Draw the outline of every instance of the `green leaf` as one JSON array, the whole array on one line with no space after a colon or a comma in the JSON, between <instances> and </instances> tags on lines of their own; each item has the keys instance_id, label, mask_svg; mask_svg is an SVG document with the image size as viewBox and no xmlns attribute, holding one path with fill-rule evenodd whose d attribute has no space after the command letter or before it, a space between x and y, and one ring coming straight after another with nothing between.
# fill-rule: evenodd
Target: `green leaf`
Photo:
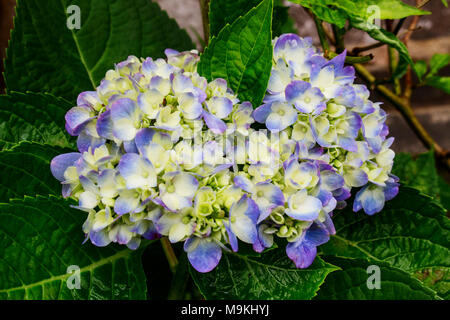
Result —
<instances>
[{"instance_id":1,"label":"green leaf","mask_svg":"<svg viewBox=\"0 0 450 320\"><path fill-rule=\"evenodd\" d=\"M278 5L274 7L273 13L272 32L272 36L275 37L285 33L296 33L297 31L295 27L294 28L294 23L293 19L289 15L289 7Z\"/></svg>"},{"instance_id":2,"label":"green leaf","mask_svg":"<svg viewBox=\"0 0 450 320\"><path fill-rule=\"evenodd\" d=\"M141 262L142 249L134 252L123 246L109 246L105 248L98 248L88 243L82 245L84 237L81 227L87 214L69 207L72 202L52 197L40 197L34 198L27 197L22 200L14 200L9 203L0 204L0 257L0 299L50 300L61 299L146 299L146 281ZM78 266L80 270L80 289L69 289L67 283L74 284L69 277L74 274L67 273L69 266Z\"/></svg>"},{"instance_id":3,"label":"green leaf","mask_svg":"<svg viewBox=\"0 0 450 320\"><path fill-rule=\"evenodd\" d=\"M392 33L380 28L373 24L359 17L352 17L350 21L351 26L364 31L368 33L372 38L388 45L397 50L399 54L399 67L395 69L395 73L393 77L397 78L403 75L406 70L407 64L411 65L417 75L418 72L415 70L415 66L407 48L403 42L397 37Z\"/></svg>"},{"instance_id":4,"label":"green leaf","mask_svg":"<svg viewBox=\"0 0 450 320\"><path fill-rule=\"evenodd\" d=\"M434 87L443 91L448 94L450 94L450 77L442 77L434 76L426 79L426 84Z\"/></svg>"},{"instance_id":5,"label":"green leaf","mask_svg":"<svg viewBox=\"0 0 450 320\"><path fill-rule=\"evenodd\" d=\"M288 1L302 5L302 6L311 10L315 16L317 16L319 19L329 23L334 24L341 28L345 27L346 22L348 17L344 10L339 9L332 5L328 6L327 1L319 0L290 0Z\"/></svg>"},{"instance_id":6,"label":"green leaf","mask_svg":"<svg viewBox=\"0 0 450 320\"><path fill-rule=\"evenodd\" d=\"M313 8L318 5L322 8L338 8L344 13L350 16L366 18L379 14L379 19L399 19L414 15L423 15L430 14L430 12L418 9L405 3L400 0L290 0L290 1L309 8ZM379 9L379 12L375 11Z\"/></svg>"},{"instance_id":7,"label":"green leaf","mask_svg":"<svg viewBox=\"0 0 450 320\"><path fill-rule=\"evenodd\" d=\"M448 7L448 5L447 0L441 0L444 6L447 7Z\"/></svg>"},{"instance_id":8,"label":"green leaf","mask_svg":"<svg viewBox=\"0 0 450 320\"><path fill-rule=\"evenodd\" d=\"M335 257L328 257L328 261L338 266L342 269L329 275L319 291L316 299L321 300L394 300L402 299L415 300L423 300L438 299L434 291L421 284L421 282L413 278L408 274L386 263L378 262L376 264L380 269L380 289L369 289L367 284L368 278L373 272L368 273L367 268L374 264L362 259L347 259Z\"/></svg>"},{"instance_id":9,"label":"green leaf","mask_svg":"<svg viewBox=\"0 0 450 320\"><path fill-rule=\"evenodd\" d=\"M65 124L64 114L73 106L64 99L55 97L49 94L19 93L13 92L8 95L0 95L0 148L6 149L21 141L30 141L49 144L55 146L75 148L76 142L68 136L64 128Z\"/></svg>"},{"instance_id":10,"label":"green leaf","mask_svg":"<svg viewBox=\"0 0 450 320\"><path fill-rule=\"evenodd\" d=\"M438 177L439 191L439 199L441 203L447 210L448 211L450 211L450 185L440 176Z\"/></svg>"},{"instance_id":11,"label":"green leaf","mask_svg":"<svg viewBox=\"0 0 450 320\"><path fill-rule=\"evenodd\" d=\"M0 152L0 165L3 169L5 173L0 176L0 202L6 202L12 198L21 198L25 195L61 195L61 183L53 177L50 170L50 161L56 156L63 153L70 152L70 150L44 145L38 143L22 142L10 150L4 150Z\"/></svg>"},{"instance_id":12,"label":"green leaf","mask_svg":"<svg viewBox=\"0 0 450 320\"><path fill-rule=\"evenodd\" d=\"M450 64L450 54L434 54L431 59L430 62L430 69L429 76L433 76L437 74L439 70L445 67Z\"/></svg>"},{"instance_id":13,"label":"green leaf","mask_svg":"<svg viewBox=\"0 0 450 320\"><path fill-rule=\"evenodd\" d=\"M18 0L17 13L5 64L5 78L8 91L21 91L48 92L65 98L73 102L80 92L92 89L97 86L107 70L114 68L114 64L126 59L130 55L158 58L163 56L164 49L190 50L194 47L186 32L180 29L175 21L167 16L156 3L146 0L129 1L125 0L108 1L100 0L49 0L45 1L31 0ZM71 15L65 12L70 5L78 5L81 11L81 30L70 30L67 26L67 21Z\"/></svg>"},{"instance_id":14,"label":"green leaf","mask_svg":"<svg viewBox=\"0 0 450 320\"><path fill-rule=\"evenodd\" d=\"M407 186L415 188L439 201L445 209L450 210L450 186L438 173L436 166L434 152L431 150L417 156L414 160L410 153L399 153L397 154L394 162L393 173L400 178L400 183Z\"/></svg>"},{"instance_id":15,"label":"green leaf","mask_svg":"<svg viewBox=\"0 0 450 320\"><path fill-rule=\"evenodd\" d=\"M210 81L217 78L222 78L227 80L229 87L234 90L242 101L250 101L255 108L260 105L266 90L272 65L272 46L271 42L272 12L272 0L264 0L257 6L231 24L222 29L218 35L212 39L202 55L198 67L198 72Z\"/></svg>"},{"instance_id":16,"label":"green leaf","mask_svg":"<svg viewBox=\"0 0 450 320\"><path fill-rule=\"evenodd\" d=\"M450 269L450 222L443 212L443 208L429 197L412 188L402 186L398 196L387 203L383 211L373 216L369 216L361 212L355 213L349 208L336 214L333 220L336 227L336 235L326 244L320 247L327 261L327 256L334 256L352 259L364 259L374 264L386 263L416 278L418 273L431 269L438 269L446 273L446 278L441 280L447 282ZM450 289L447 285L446 290Z\"/></svg>"},{"instance_id":17,"label":"green leaf","mask_svg":"<svg viewBox=\"0 0 450 320\"><path fill-rule=\"evenodd\" d=\"M317 256L314 262L308 269L297 269L293 263L286 255L285 250L277 249L262 254L260 258L251 256L245 256L233 253L224 253L221 262L213 271L203 274L198 272L191 268L191 274L195 282L206 299L256 299L260 300L271 299L281 300L292 299L311 299L319 288L328 274L339 269L334 266L323 261Z\"/></svg>"},{"instance_id":18,"label":"green leaf","mask_svg":"<svg viewBox=\"0 0 450 320\"><path fill-rule=\"evenodd\" d=\"M259 5L263 0L235 0L231 1L227 0L210 0L210 9L209 13L210 23L210 38L217 36L222 29L228 24L232 24L235 20L244 15L253 8Z\"/></svg>"},{"instance_id":19,"label":"green leaf","mask_svg":"<svg viewBox=\"0 0 450 320\"><path fill-rule=\"evenodd\" d=\"M426 73L428 68L426 62L422 60L415 62L415 68L417 75L419 79L420 81Z\"/></svg>"},{"instance_id":20,"label":"green leaf","mask_svg":"<svg viewBox=\"0 0 450 320\"><path fill-rule=\"evenodd\" d=\"M414 161L410 153L397 153L395 159L392 173L399 177L402 184L415 188L430 196L435 197L439 194L438 174L437 172L433 150L419 155Z\"/></svg>"}]
</instances>

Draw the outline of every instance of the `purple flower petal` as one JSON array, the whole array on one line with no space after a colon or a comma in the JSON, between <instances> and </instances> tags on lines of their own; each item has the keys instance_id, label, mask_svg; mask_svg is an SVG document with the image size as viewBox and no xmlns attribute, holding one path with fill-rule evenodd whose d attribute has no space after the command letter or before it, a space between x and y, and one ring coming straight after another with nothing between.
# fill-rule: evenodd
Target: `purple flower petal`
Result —
<instances>
[{"instance_id":1,"label":"purple flower petal","mask_svg":"<svg viewBox=\"0 0 450 320\"><path fill-rule=\"evenodd\" d=\"M372 215L379 212L383 209L385 201L385 196L382 187L371 185L367 185L360 190L356 195L353 208L355 212L359 211L361 208L364 209L365 213L369 215Z\"/></svg>"},{"instance_id":2,"label":"purple flower petal","mask_svg":"<svg viewBox=\"0 0 450 320\"><path fill-rule=\"evenodd\" d=\"M94 152L94 150L101 146L105 144L106 140L102 138L96 138L83 132L78 136L77 142L77 146L78 150L82 153L87 152L91 147L91 151Z\"/></svg>"},{"instance_id":3,"label":"purple flower petal","mask_svg":"<svg viewBox=\"0 0 450 320\"><path fill-rule=\"evenodd\" d=\"M188 258L191 264L198 272L205 273L210 271L214 269L218 264L222 256L222 252L221 248L214 240L208 239L204 239L195 237L189 239L185 241L184 250L187 252Z\"/></svg>"},{"instance_id":4,"label":"purple flower petal","mask_svg":"<svg viewBox=\"0 0 450 320\"><path fill-rule=\"evenodd\" d=\"M266 103L259 107L254 110L252 115L255 120L260 123L265 123L267 118L271 112L271 109L272 103Z\"/></svg>"},{"instance_id":5,"label":"purple flower petal","mask_svg":"<svg viewBox=\"0 0 450 320\"><path fill-rule=\"evenodd\" d=\"M203 116L206 124L211 131L215 134L221 134L225 132L227 128L226 124L220 119L206 111L203 111Z\"/></svg>"},{"instance_id":6,"label":"purple flower petal","mask_svg":"<svg viewBox=\"0 0 450 320\"><path fill-rule=\"evenodd\" d=\"M289 243L286 248L286 252L288 257L294 262L297 268L306 268L310 266L314 260L316 256L317 252L317 247L309 243L296 242L294 243Z\"/></svg>"},{"instance_id":7,"label":"purple flower petal","mask_svg":"<svg viewBox=\"0 0 450 320\"><path fill-rule=\"evenodd\" d=\"M50 165L53 176L57 179L62 182L65 181L64 174L64 173L68 167L76 165L75 164L75 162L79 160L81 156L81 153L66 153L68 154L64 154L54 157L56 158L53 158Z\"/></svg>"},{"instance_id":8,"label":"purple flower petal","mask_svg":"<svg viewBox=\"0 0 450 320\"><path fill-rule=\"evenodd\" d=\"M255 191L254 186L254 184L247 178L243 176L237 175L233 180L233 181L236 186L249 193L253 193Z\"/></svg>"},{"instance_id":9,"label":"purple flower petal","mask_svg":"<svg viewBox=\"0 0 450 320\"><path fill-rule=\"evenodd\" d=\"M81 132L91 120L95 118L92 114L92 110L88 107L83 106L81 107L74 107L67 112L65 116L66 123L65 127L69 134L73 136L78 136Z\"/></svg>"}]
</instances>

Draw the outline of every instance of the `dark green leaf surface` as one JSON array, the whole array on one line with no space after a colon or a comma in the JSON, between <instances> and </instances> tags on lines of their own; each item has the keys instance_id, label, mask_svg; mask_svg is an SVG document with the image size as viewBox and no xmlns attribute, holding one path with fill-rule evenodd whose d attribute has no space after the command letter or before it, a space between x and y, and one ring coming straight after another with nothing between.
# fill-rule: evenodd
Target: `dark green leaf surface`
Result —
<instances>
[{"instance_id":1,"label":"dark green leaf surface","mask_svg":"<svg viewBox=\"0 0 450 320\"><path fill-rule=\"evenodd\" d=\"M445 67L449 64L450 64L450 54L434 54L431 59L430 62L430 75L434 75L438 73L440 69L444 68Z\"/></svg>"},{"instance_id":2,"label":"dark green leaf surface","mask_svg":"<svg viewBox=\"0 0 450 320\"><path fill-rule=\"evenodd\" d=\"M409 274L391 266L386 263L375 263L380 269L380 289L372 288L370 290L367 284L368 278L373 272L367 272L369 266L374 265L373 263L360 259L348 259L333 257L326 260L338 266L342 269L332 273L327 277L326 281L321 287L316 298L322 300L344 300L348 299L353 300L398 300L402 299L417 300L423 300L438 299L434 291L424 286L416 279L412 278Z\"/></svg>"},{"instance_id":3,"label":"dark green leaf surface","mask_svg":"<svg viewBox=\"0 0 450 320\"><path fill-rule=\"evenodd\" d=\"M227 25L216 37L211 40L210 44L202 55L198 67L198 72L209 80L220 78L227 80L228 84L234 91L242 101L250 101L255 108L259 106L265 93L270 75L270 71L272 66L272 47L271 43L272 11L272 0L264 0L256 7L252 9L245 15L239 18L230 25Z\"/></svg>"},{"instance_id":4,"label":"dark green leaf surface","mask_svg":"<svg viewBox=\"0 0 450 320\"><path fill-rule=\"evenodd\" d=\"M23 142L9 150L4 150L0 152L0 165L3 169L3 173L0 177L0 202L6 202L12 198L22 198L26 195L34 196L35 195L47 195L52 194L57 195L61 194L61 183L53 177L50 170L50 162L55 156L71 151L61 148L37 143Z\"/></svg>"},{"instance_id":5,"label":"dark green leaf surface","mask_svg":"<svg viewBox=\"0 0 450 320\"><path fill-rule=\"evenodd\" d=\"M388 263L395 267L411 273L430 267L450 267L450 222L443 213L443 208L429 197L412 188L402 187L398 196L394 199L388 202L382 212L373 216L369 216L361 212L355 213L349 208L338 213L335 218L336 234L331 241L321 247L325 255L334 255L351 258L365 258Z\"/></svg>"},{"instance_id":6,"label":"dark green leaf surface","mask_svg":"<svg viewBox=\"0 0 450 320\"><path fill-rule=\"evenodd\" d=\"M415 63L415 68L417 75L419 79L422 79L425 74L426 74L427 70L427 65L425 61L421 60L416 62Z\"/></svg>"},{"instance_id":7,"label":"dark green leaf surface","mask_svg":"<svg viewBox=\"0 0 450 320\"><path fill-rule=\"evenodd\" d=\"M448 211L450 211L450 185L440 176L438 177L439 191L439 199L441 203L447 210Z\"/></svg>"},{"instance_id":8,"label":"dark green leaf surface","mask_svg":"<svg viewBox=\"0 0 450 320\"><path fill-rule=\"evenodd\" d=\"M21 141L32 141L56 146L74 148L76 147L75 139L71 139L64 128L65 124L64 114L73 106L64 99L55 97L49 94L20 93L14 92L8 95L0 95L0 149L6 149Z\"/></svg>"},{"instance_id":9,"label":"dark green leaf surface","mask_svg":"<svg viewBox=\"0 0 450 320\"><path fill-rule=\"evenodd\" d=\"M210 23L210 36L211 38L218 35L221 30L228 24L232 24L235 20L244 15L253 8L260 4L262 0L235 0L231 1L227 0L210 0L210 9L209 13Z\"/></svg>"},{"instance_id":10,"label":"dark green leaf surface","mask_svg":"<svg viewBox=\"0 0 450 320\"><path fill-rule=\"evenodd\" d=\"M277 249L263 253L260 257L246 256L225 252L220 263L213 271L205 274L199 273L191 268L191 274L195 282L206 299L256 299L260 300L271 299L279 300L294 299L311 299L330 272L337 270L337 268L317 257L312 265L306 269L297 269L291 260L287 257L284 249Z\"/></svg>"},{"instance_id":11,"label":"dark green leaf surface","mask_svg":"<svg viewBox=\"0 0 450 320\"><path fill-rule=\"evenodd\" d=\"M434 197L439 193L438 176L435 165L434 153L430 151L420 155L415 159L412 158L411 154L407 153L398 153L395 158L392 173L399 177L401 183L417 189L426 194Z\"/></svg>"},{"instance_id":12,"label":"dark green leaf surface","mask_svg":"<svg viewBox=\"0 0 450 320\"><path fill-rule=\"evenodd\" d=\"M450 193L450 187L438 174L435 164L435 159L433 150L417 156L414 160L410 154L406 153L399 153L397 154L394 162L393 173L399 177L402 184L415 188L439 201L446 209L450 210L450 202L445 200L445 194Z\"/></svg>"},{"instance_id":13,"label":"dark green leaf surface","mask_svg":"<svg viewBox=\"0 0 450 320\"><path fill-rule=\"evenodd\" d=\"M448 94L450 94L450 77L442 77L434 76L426 79L426 84L434 87L443 91Z\"/></svg>"},{"instance_id":14,"label":"dark green leaf surface","mask_svg":"<svg viewBox=\"0 0 450 320\"><path fill-rule=\"evenodd\" d=\"M40 197L34 198L27 197L22 200L14 200L7 204L0 204L0 240L2 244L0 248L0 299L37 299L41 300L68 299L145 299L147 290L145 276L142 268L141 257L142 250L132 251L123 246L109 246L105 248L98 248L88 243L82 245L84 237L81 227L87 215L80 211L70 208L71 202L54 197ZM80 270L80 289L69 289L67 283L74 283L67 272L69 266L78 266Z\"/></svg>"},{"instance_id":15,"label":"dark green leaf surface","mask_svg":"<svg viewBox=\"0 0 450 320\"><path fill-rule=\"evenodd\" d=\"M189 50L193 48L192 42L185 31L180 29L175 21L169 18L165 12L160 9L158 5L148 0L137 0L133 1L123 0L110 1L98 0L48 0L44 1L32 0L19 0L15 22L5 64L5 77L8 91L21 91L47 92L74 101L80 92L92 89L97 86L107 70L114 68L114 64L126 59L130 55L158 58L163 56L164 49L169 48L180 50ZM67 28L67 19L71 16L65 12L70 5L78 5L81 11L81 30L71 30Z\"/></svg>"},{"instance_id":16,"label":"dark green leaf surface","mask_svg":"<svg viewBox=\"0 0 450 320\"><path fill-rule=\"evenodd\" d=\"M326 244L320 247L325 256L326 262L328 256L334 256L352 259L366 259L374 264L385 263L409 274L413 277L420 278L419 274L426 270L432 269L439 270L447 276L440 279L447 283L441 291L449 291L450 251L450 222L444 214L443 208L429 197L412 188L402 187L398 196L387 203L383 211L373 216L369 216L361 212L355 213L349 208L335 215L336 235Z\"/></svg>"},{"instance_id":17,"label":"dark green leaf surface","mask_svg":"<svg viewBox=\"0 0 450 320\"><path fill-rule=\"evenodd\" d=\"M294 25L294 21L289 15L289 8L281 5L275 5L273 11L272 34L273 38L285 33L298 33Z\"/></svg>"}]
</instances>

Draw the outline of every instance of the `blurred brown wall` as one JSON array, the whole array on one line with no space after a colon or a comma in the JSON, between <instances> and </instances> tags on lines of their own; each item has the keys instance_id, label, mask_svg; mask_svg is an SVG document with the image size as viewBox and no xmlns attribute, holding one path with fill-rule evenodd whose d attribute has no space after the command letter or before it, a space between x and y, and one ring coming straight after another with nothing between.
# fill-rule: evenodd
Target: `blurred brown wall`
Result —
<instances>
[{"instance_id":1,"label":"blurred brown wall","mask_svg":"<svg viewBox=\"0 0 450 320\"><path fill-rule=\"evenodd\" d=\"M14 12L15 0L0 0L0 57L1 65L0 69L3 73L3 60L5 56L11 29L13 24L13 18ZM0 93L4 93L4 81L3 76L0 76Z\"/></svg>"}]
</instances>

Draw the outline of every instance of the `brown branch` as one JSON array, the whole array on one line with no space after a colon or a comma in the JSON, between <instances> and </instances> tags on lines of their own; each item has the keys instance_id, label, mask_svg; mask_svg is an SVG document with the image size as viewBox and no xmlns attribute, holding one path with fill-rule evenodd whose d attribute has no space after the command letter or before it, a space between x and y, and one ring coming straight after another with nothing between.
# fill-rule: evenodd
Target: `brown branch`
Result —
<instances>
[{"instance_id":1,"label":"brown branch","mask_svg":"<svg viewBox=\"0 0 450 320\"><path fill-rule=\"evenodd\" d=\"M208 45L209 41L210 34L209 19L209 8L210 0L199 0L200 4L203 26L204 35L205 47Z\"/></svg>"},{"instance_id":2,"label":"brown branch","mask_svg":"<svg viewBox=\"0 0 450 320\"><path fill-rule=\"evenodd\" d=\"M413 83L411 66L408 66L407 72L406 72L404 80L404 85L405 89L403 94L403 98L408 100L409 101L412 95L412 89ZM408 46L408 43L411 36L413 32L416 28L420 18L420 16L414 16L413 20L411 22L409 28L408 26L408 30L403 39L405 46ZM419 6L419 0L416 0L416 6Z\"/></svg>"}]
</instances>

